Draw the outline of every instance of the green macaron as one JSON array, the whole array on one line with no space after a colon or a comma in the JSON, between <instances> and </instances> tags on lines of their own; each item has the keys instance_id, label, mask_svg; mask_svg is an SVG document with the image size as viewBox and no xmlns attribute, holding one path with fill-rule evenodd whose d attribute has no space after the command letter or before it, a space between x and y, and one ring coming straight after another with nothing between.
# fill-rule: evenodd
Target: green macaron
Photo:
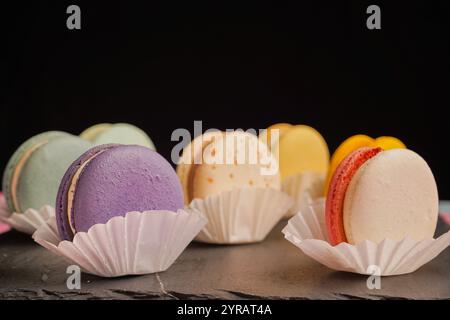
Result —
<instances>
[{"instance_id":1,"label":"green macaron","mask_svg":"<svg viewBox=\"0 0 450 320\"><path fill-rule=\"evenodd\" d=\"M47 204L54 206L59 185L62 177L69 166L74 160L91 147L89 142L76 136L63 132L55 131L51 131L36 135L25 142L19 147L10 159L6 167L3 177L3 191L10 211L20 213L30 208L38 209Z\"/></svg>"},{"instance_id":2,"label":"green macaron","mask_svg":"<svg viewBox=\"0 0 450 320\"><path fill-rule=\"evenodd\" d=\"M150 137L142 130L134 125L123 123L112 124L106 123L102 123L93 126L87 129L80 134L80 137L91 142L94 146L113 143L118 144L130 144L144 146L156 151L156 149Z\"/></svg>"}]
</instances>

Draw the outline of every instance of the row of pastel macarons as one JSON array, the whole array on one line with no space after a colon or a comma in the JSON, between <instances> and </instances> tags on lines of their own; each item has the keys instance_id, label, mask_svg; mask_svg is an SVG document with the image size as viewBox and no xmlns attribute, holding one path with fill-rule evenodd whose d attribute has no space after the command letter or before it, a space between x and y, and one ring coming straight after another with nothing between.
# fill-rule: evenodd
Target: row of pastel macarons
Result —
<instances>
[{"instance_id":1,"label":"row of pastel macarons","mask_svg":"<svg viewBox=\"0 0 450 320\"><path fill-rule=\"evenodd\" d=\"M4 189L9 207L19 216L21 211L14 208L39 208L38 202L52 205L56 200L54 220L36 231L34 239L45 247L75 261L91 273L109 276L153 272L165 269L194 237L199 241L224 244L256 242L263 240L278 221L284 216L307 211L312 201L322 198L329 185L326 214L319 213L314 221L326 218L326 239L333 245L343 242L358 244L361 240L372 240L376 242L386 237L398 240L415 228L420 230L411 235L419 238L434 231L436 221L434 213L437 202L437 191L431 171L421 157L409 150L396 138L386 137L375 139L362 135L357 135L344 141L330 159L328 148L322 136L313 128L302 125L277 124L258 137L241 131L232 132L231 137L244 139L244 145L233 145L235 154L247 146L257 144L261 156L269 155L280 165L279 170L269 175L261 174L265 162L219 164L206 161L196 163L193 159L211 157L223 147L230 135L220 132L209 133L197 138L185 148L177 169L178 178L168 161L151 149L150 139L138 128L140 142L124 139L127 125L121 125L121 134L104 138L108 131L117 131L117 125L105 125L95 126L84 133L81 138L58 132L43 133L25 142L12 157L4 176ZM415 172L422 172L418 181L408 180L390 181L385 189L393 191L399 188L429 195L402 226L379 223L378 233L364 232L355 238L353 230L372 230L373 212L359 209L360 226L344 229L345 211L343 207L345 192L352 174L369 159L376 164L380 162L388 174L400 170L400 177L409 177L411 172L395 167L400 163L410 163ZM137 239L129 244L136 250L136 243L149 244L159 252L143 255L152 263L133 262L117 263L128 259L115 256L107 258L113 265L104 265L105 255L111 255L110 245L133 237L137 234L144 239ZM407 203L413 194L406 193L406 198L394 200L394 207L412 212ZM382 196L388 197L377 208L392 216L390 193L385 192ZM264 142L274 129L279 129L280 137L276 146ZM90 234L94 238L88 243L95 244L95 250L86 250L79 242ZM93 252L104 246L100 264L92 266ZM108 232L108 225L123 223L118 228L124 232ZM312 234L312 229L321 229L307 224L305 233ZM130 270L124 267L137 264L142 270ZM38 212L52 217L51 210L47 208ZM290 230L289 240L296 244L294 231ZM358 203L370 203L371 200L355 197ZM409 186L423 184L423 189L412 190ZM124 251L116 249L115 254L129 253L131 248ZM67 243L76 248L76 258ZM367 180L376 182L378 173ZM99 146L97 138L102 136ZM308 216L299 214L295 218Z\"/></svg>"},{"instance_id":2,"label":"row of pastel macarons","mask_svg":"<svg viewBox=\"0 0 450 320\"><path fill-rule=\"evenodd\" d=\"M10 212L23 212L29 208L39 208L45 204L53 204L61 176L74 159L93 146L112 143L142 145L155 151L155 145L147 134L142 130L132 125L123 123L111 124L103 123L91 127L82 132L79 137L61 132L47 132L33 137L22 144L10 159L3 176L3 187ZM303 125L292 125L284 123L273 125L267 129L267 136L260 135L260 142L270 142L270 132L275 129L280 131L277 159L280 165L278 177L263 176L254 170L250 170L252 166L241 168L235 179L214 179L217 171L212 174L205 173L200 170L198 165L193 166L197 174L195 191L188 190L188 181L194 182L192 171L186 174L191 166L182 164L178 166L177 171L183 186L185 202L188 203L193 200L193 196L203 198L210 194L244 185L263 187L277 187L278 180L284 181L288 178L300 174L310 172L327 176L326 187L336 167L345 156L355 149L365 146L377 146L386 150L394 148L405 148L404 144L398 139L393 137L382 137L374 139L364 135L356 135L344 141L337 149L330 161L329 150L324 138L313 128ZM191 143L185 148L184 157L193 156L201 150L202 154L205 148L219 133L199 136L196 140L202 140L201 144ZM201 184L201 176L207 180L207 184ZM229 171L233 171L233 166L223 166ZM200 146L200 150L191 150L195 145ZM225 176L234 176L232 172L227 172Z\"/></svg>"}]
</instances>

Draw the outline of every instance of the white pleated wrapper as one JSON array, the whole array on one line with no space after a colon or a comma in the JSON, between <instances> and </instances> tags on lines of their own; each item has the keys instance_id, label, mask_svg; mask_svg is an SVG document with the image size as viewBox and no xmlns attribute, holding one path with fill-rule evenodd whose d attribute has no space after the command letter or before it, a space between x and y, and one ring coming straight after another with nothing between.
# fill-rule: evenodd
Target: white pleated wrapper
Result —
<instances>
[{"instance_id":1,"label":"white pleated wrapper","mask_svg":"<svg viewBox=\"0 0 450 320\"><path fill-rule=\"evenodd\" d=\"M207 222L200 213L193 210L178 210L178 212L159 210L142 212L130 212L123 216L118 216L111 219L105 224L97 224L93 226L86 232L79 232L75 234L73 241L60 240L57 229L55 216L51 217L46 225L41 226L33 235L33 239L42 246L60 256L64 257L68 261L81 267L85 272L103 277L117 277L127 275L133 275L146 274L164 271L168 269L194 238Z\"/></svg>"},{"instance_id":2,"label":"white pleated wrapper","mask_svg":"<svg viewBox=\"0 0 450 320\"><path fill-rule=\"evenodd\" d=\"M9 225L16 230L27 234L32 235L41 225L45 225L47 220L54 215L54 210L52 206L46 205L39 210L33 209L29 209L22 213L13 213L11 214L8 210L6 203L5 204L2 198L0 205L0 221Z\"/></svg>"},{"instance_id":3,"label":"white pleated wrapper","mask_svg":"<svg viewBox=\"0 0 450 320\"><path fill-rule=\"evenodd\" d=\"M325 174L313 172L307 172L288 177L283 181L281 190L290 196L291 196L294 201L293 205L283 218L292 218L297 212L302 211L309 206L312 202L321 197L323 197L325 177Z\"/></svg>"},{"instance_id":4,"label":"white pleated wrapper","mask_svg":"<svg viewBox=\"0 0 450 320\"><path fill-rule=\"evenodd\" d=\"M297 214L289 220L287 226L282 230L286 239L302 250L307 255L324 265L335 270L370 275L375 274L385 276L398 275L411 273L430 261L450 245L450 231L435 239L426 239L418 241L408 237L400 241L386 239L377 244L367 240L355 245L344 243L334 246L330 245L328 241L325 220L325 200L321 199L316 201L305 210Z\"/></svg>"},{"instance_id":5,"label":"white pleated wrapper","mask_svg":"<svg viewBox=\"0 0 450 320\"><path fill-rule=\"evenodd\" d=\"M259 242L263 240L286 213L293 204L293 200L286 194L278 190L269 188L245 187L222 192L216 195L212 195L204 199L195 199L189 204L188 208L195 209L202 213L208 222L195 239L202 242L220 244L238 244Z\"/></svg>"}]
</instances>

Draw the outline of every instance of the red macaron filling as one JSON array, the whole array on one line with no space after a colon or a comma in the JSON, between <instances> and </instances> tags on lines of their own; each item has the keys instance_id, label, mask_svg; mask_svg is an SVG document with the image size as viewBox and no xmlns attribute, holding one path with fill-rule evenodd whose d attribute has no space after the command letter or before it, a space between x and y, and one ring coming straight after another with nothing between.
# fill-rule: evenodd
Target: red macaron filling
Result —
<instances>
[{"instance_id":1,"label":"red macaron filling","mask_svg":"<svg viewBox=\"0 0 450 320\"><path fill-rule=\"evenodd\" d=\"M377 147L364 147L354 151L350 154L339 164L332 177L328 191L325 210L327 230L330 242L332 245L336 245L342 242L347 242L347 240L344 227L343 214L345 195L352 178L359 168L367 161L383 150Z\"/></svg>"}]
</instances>

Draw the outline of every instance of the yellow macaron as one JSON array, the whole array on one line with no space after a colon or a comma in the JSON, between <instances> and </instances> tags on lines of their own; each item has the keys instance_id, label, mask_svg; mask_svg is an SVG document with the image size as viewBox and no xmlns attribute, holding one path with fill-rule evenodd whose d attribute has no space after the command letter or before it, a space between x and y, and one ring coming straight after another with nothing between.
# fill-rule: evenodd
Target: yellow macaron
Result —
<instances>
[{"instance_id":1,"label":"yellow macaron","mask_svg":"<svg viewBox=\"0 0 450 320\"><path fill-rule=\"evenodd\" d=\"M282 123L269 127L267 131L269 136L272 129L280 129L280 135L278 143L272 143L271 151L275 154L279 161L280 169L280 173L282 180L293 175L300 174L307 172L313 172L327 174L329 163L329 151L325 140L319 132L310 126L302 125L293 125ZM260 137L261 141L265 137Z\"/></svg>"}]
</instances>

